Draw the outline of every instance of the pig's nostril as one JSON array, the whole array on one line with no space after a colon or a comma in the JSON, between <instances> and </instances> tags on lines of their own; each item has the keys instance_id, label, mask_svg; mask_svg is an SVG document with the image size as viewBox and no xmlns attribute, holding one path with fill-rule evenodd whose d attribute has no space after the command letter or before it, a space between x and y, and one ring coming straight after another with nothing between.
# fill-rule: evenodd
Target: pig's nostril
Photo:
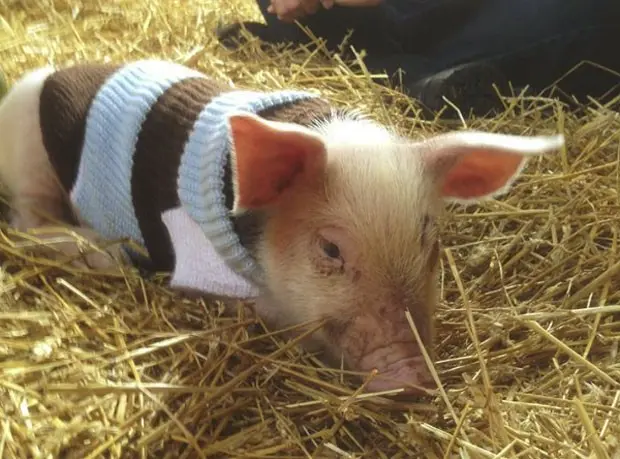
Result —
<instances>
[{"instance_id":1,"label":"pig's nostril","mask_svg":"<svg viewBox=\"0 0 620 459\"><path fill-rule=\"evenodd\" d=\"M396 369L409 367L414 369L419 368L426 369L426 363L417 346L409 341L393 342L389 345L376 348L360 357L358 362L358 366L361 371L369 371L375 368L382 372L392 372Z\"/></svg>"},{"instance_id":2,"label":"pig's nostril","mask_svg":"<svg viewBox=\"0 0 620 459\"><path fill-rule=\"evenodd\" d=\"M388 363L383 361L383 365L375 365L378 371L376 375L366 384L366 389L371 392L384 391L388 391L398 389L402 389L403 393L416 394L423 394L428 390L433 390L437 388L436 384L422 356L413 356L415 357L402 358Z\"/></svg>"},{"instance_id":3,"label":"pig's nostril","mask_svg":"<svg viewBox=\"0 0 620 459\"><path fill-rule=\"evenodd\" d=\"M421 371L423 372L418 372L418 380L420 385L427 389L436 389L437 385L435 380L430 372L431 371Z\"/></svg>"}]
</instances>

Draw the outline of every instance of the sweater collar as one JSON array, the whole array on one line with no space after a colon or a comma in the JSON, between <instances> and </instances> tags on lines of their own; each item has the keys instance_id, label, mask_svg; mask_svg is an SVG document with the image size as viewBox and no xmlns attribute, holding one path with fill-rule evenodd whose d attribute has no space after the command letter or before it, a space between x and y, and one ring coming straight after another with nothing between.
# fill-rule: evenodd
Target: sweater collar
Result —
<instances>
[{"instance_id":1,"label":"sweater collar","mask_svg":"<svg viewBox=\"0 0 620 459\"><path fill-rule=\"evenodd\" d=\"M258 286L264 285L264 273L256 261L241 243L239 237L235 232L231 218L231 211L226 205L226 197L224 191L224 179L226 163L230 161L232 144L228 119L231 114L242 112L257 113L290 103L317 97L311 93L300 91L284 91L264 92L237 90L224 93L216 97L200 112L187 141L180 163L178 181L178 194L182 206L189 216L200 228L213 248L230 269L252 284Z\"/></svg>"}]
</instances>

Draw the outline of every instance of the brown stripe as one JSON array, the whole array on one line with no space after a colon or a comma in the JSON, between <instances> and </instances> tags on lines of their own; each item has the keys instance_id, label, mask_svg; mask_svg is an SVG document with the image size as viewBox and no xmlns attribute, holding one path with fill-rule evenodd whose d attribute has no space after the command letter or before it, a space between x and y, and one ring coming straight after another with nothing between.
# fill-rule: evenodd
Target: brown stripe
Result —
<instances>
[{"instance_id":1,"label":"brown stripe","mask_svg":"<svg viewBox=\"0 0 620 459\"><path fill-rule=\"evenodd\" d=\"M146 117L137 141L132 173L132 196L136 215L151 261L149 268L158 271L171 271L174 267L174 252L167 229L161 219L162 212L177 207L179 203L177 188L178 170L186 142L196 119L204 107L213 97L233 89L217 81L205 78L189 78L173 85L161 95ZM327 113L325 102L308 101L290 104L277 110L268 110L260 114L269 119L309 124L314 117ZM253 253L251 246L260 232L260 215L250 215L233 220L233 225L243 244ZM228 161L224 172L224 190L227 208L232 209L234 200L231 168Z\"/></svg>"},{"instance_id":2,"label":"brown stripe","mask_svg":"<svg viewBox=\"0 0 620 459\"><path fill-rule=\"evenodd\" d=\"M120 65L107 65L79 65L60 69L47 78L41 91L39 112L43 142L49 156L50 161L56 172L65 191L69 192L73 186L76 179L85 133L85 124L90 106L99 89L110 75L120 68Z\"/></svg>"}]
</instances>

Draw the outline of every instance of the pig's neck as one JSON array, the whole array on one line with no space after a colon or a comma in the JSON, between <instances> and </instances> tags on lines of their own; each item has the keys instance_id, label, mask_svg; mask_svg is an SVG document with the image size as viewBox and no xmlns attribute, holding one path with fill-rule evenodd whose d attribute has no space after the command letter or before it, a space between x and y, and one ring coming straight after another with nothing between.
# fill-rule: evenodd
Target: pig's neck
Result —
<instances>
[{"instance_id":1,"label":"pig's neck","mask_svg":"<svg viewBox=\"0 0 620 459\"><path fill-rule=\"evenodd\" d=\"M178 194L183 212L172 211L163 216L174 241L177 260L172 280L173 286L236 297L256 297L265 293L264 275L258 254L258 247L263 232L265 215L255 212L233 217L234 190L229 133L227 119L230 114L242 111L254 113L267 119L300 124L311 128L327 122L336 114L327 102L308 93L293 91L264 92L232 91L219 94L206 104L199 115L186 144L179 169Z\"/></svg>"}]
</instances>

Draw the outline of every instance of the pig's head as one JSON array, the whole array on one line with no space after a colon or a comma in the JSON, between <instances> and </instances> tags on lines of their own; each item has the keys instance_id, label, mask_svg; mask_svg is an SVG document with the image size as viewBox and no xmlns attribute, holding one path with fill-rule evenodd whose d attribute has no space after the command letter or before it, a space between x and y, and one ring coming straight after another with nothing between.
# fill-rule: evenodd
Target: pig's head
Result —
<instances>
[{"instance_id":1,"label":"pig's head","mask_svg":"<svg viewBox=\"0 0 620 459\"><path fill-rule=\"evenodd\" d=\"M445 201L473 202L503 193L519 173L528 157L559 148L563 143L563 136L529 137L472 132L455 132L416 142L400 138L370 121L335 119L310 129L287 123L268 121L252 115L240 114L230 118L234 154L235 214L261 213L264 223L254 253L264 272L266 284L256 305L257 312L271 326L280 328L314 320L325 320L327 324L305 343L310 350L324 350L329 362L337 363L342 359L350 370L367 372L377 368L378 374L366 388L370 390L385 390L402 387L415 393L415 386L433 387L433 380L404 311L409 311L426 349L432 357L438 262L440 255L436 219Z\"/></svg>"}]
</instances>

